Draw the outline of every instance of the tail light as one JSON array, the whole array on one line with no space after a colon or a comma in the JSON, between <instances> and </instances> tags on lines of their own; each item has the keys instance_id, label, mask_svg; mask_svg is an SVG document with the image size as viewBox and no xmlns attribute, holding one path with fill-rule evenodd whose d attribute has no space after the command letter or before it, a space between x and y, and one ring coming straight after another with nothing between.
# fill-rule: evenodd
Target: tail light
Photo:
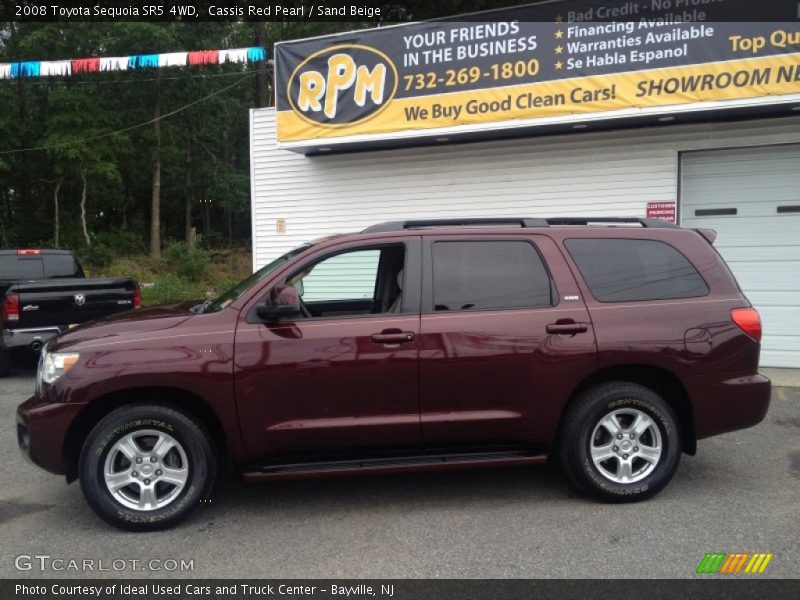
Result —
<instances>
[{"instance_id":1,"label":"tail light","mask_svg":"<svg viewBox=\"0 0 800 600\"><path fill-rule=\"evenodd\" d=\"M731 310L731 317L733 321L739 328L756 341L760 343L762 336L762 327L760 317L758 311L753 308L739 308Z\"/></svg>"},{"instance_id":2,"label":"tail light","mask_svg":"<svg viewBox=\"0 0 800 600\"><path fill-rule=\"evenodd\" d=\"M40 256L42 253L41 249L19 249L17 252L18 256Z\"/></svg>"},{"instance_id":3,"label":"tail light","mask_svg":"<svg viewBox=\"0 0 800 600\"><path fill-rule=\"evenodd\" d=\"M133 291L133 309L137 309L141 308L142 304L142 298L140 288L136 287Z\"/></svg>"},{"instance_id":4,"label":"tail light","mask_svg":"<svg viewBox=\"0 0 800 600\"><path fill-rule=\"evenodd\" d=\"M19 321L20 317L19 294L10 294L4 297L2 316L2 320L7 323L14 323Z\"/></svg>"}]
</instances>

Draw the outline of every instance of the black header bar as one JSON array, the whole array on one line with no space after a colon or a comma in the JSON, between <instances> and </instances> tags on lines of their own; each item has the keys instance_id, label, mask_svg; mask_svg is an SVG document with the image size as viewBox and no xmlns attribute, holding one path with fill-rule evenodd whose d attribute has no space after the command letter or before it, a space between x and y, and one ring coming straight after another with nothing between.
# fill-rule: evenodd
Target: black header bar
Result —
<instances>
[{"instance_id":1,"label":"black header bar","mask_svg":"<svg viewBox=\"0 0 800 600\"><path fill-rule=\"evenodd\" d=\"M603 22L635 20L650 13L667 10L684 14L687 20L706 20L739 22L754 21L800 21L800 5L797 0L772 0L761 2L750 0L536 0L524 4L519 0L451 0L447 2L428 0L265 0L218 1L202 0L0 0L0 22L162 21L197 22L222 21L304 22L311 21L351 22L361 27L373 27L396 23L436 19L448 19L489 21L493 19L491 11L515 7L512 16L522 22L552 21L560 15L567 22ZM506 12L497 19L508 19L510 13Z\"/></svg>"}]
</instances>

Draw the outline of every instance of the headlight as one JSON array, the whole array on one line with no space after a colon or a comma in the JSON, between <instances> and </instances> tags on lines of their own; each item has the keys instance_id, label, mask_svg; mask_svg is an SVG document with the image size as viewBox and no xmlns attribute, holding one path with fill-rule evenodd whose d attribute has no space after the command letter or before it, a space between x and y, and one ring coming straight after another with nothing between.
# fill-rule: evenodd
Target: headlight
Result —
<instances>
[{"instance_id":1,"label":"headlight","mask_svg":"<svg viewBox=\"0 0 800 600\"><path fill-rule=\"evenodd\" d=\"M52 384L56 381L64 374L73 368L78 361L79 357L79 353L69 353L47 352L43 356L40 372L42 383Z\"/></svg>"}]
</instances>

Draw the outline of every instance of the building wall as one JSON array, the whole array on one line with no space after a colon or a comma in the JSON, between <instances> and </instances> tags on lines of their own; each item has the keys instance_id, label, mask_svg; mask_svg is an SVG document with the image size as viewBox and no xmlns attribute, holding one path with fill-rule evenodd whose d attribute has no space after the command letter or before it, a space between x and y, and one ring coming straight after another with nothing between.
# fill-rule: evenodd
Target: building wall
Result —
<instances>
[{"instance_id":1,"label":"building wall","mask_svg":"<svg viewBox=\"0 0 800 600\"><path fill-rule=\"evenodd\" d=\"M678 126L600 133L584 132L560 136L311 157L276 148L273 109L251 110L251 166L254 267L258 267L302 243L330 234L357 231L377 222L400 219L457 216L644 216L647 201L675 201L678 196L679 151L800 142L800 118ZM286 234L276 233L277 219L285 219Z\"/></svg>"}]
</instances>

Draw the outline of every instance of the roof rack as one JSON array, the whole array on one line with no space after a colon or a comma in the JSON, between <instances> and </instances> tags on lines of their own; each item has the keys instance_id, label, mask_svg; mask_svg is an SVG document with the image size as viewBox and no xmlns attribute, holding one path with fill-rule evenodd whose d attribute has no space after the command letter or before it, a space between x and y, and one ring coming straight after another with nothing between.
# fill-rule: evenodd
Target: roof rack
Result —
<instances>
[{"instance_id":1,"label":"roof rack","mask_svg":"<svg viewBox=\"0 0 800 600\"><path fill-rule=\"evenodd\" d=\"M558 217L545 219L550 226L586 226L594 224L605 224L609 225L620 224L638 224L645 228L680 228L677 224L665 220L631 217Z\"/></svg>"},{"instance_id":2,"label":"roof rack","mask_svg":"<svg viewBox=\"0 0 800 600\"><path fill-rule=\"evenodd\" d=\"M369 233L386 232L410 229L433 227L484 226L498 226L513 225L524 228L533 227L548 227L548 222L544 219L518 218L455 218L453 219L441 219L394 221L377 224L365 229L362 233Z\"/></svg>"},{"instance_id":3,"label":"roof rack","mask_svg":"<svg viewBox=\"0 0 800 600\"><path fill-rule=\"evenodd\" d=\"M554 218L481 218L426 219L401 221L393 221L376 224L365 229L361 233L374 233L400 231L410 229L437 227L502 226L515 226L523 228L538 228L554 226L589 226L594 224L613 225L637 224L644 228L680 228L675 224L664 220L629 217L558 217Z\"/></svg>"}]
</instances>

